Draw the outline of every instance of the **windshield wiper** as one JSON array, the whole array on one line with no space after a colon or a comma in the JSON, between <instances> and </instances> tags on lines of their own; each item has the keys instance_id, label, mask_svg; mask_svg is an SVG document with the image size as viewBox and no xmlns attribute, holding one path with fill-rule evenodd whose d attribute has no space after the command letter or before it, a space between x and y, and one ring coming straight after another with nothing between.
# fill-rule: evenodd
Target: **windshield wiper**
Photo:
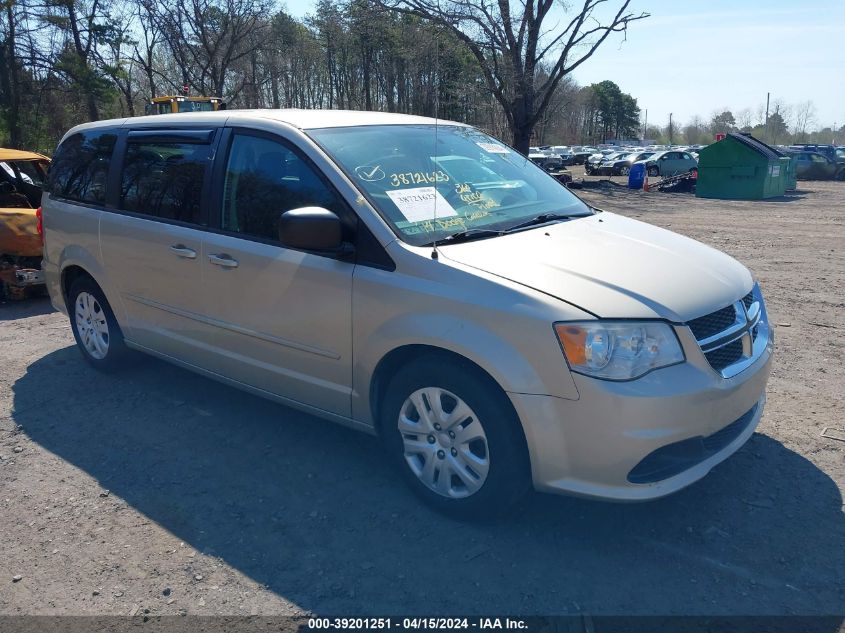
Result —
<instances>
[{"instance_id":1,"label":"windshield wiper","mask_svg":"<svg viewBox=\"0 0 845 633\"><path fill-rule=\"evenodd\" d=\"M503 231L490 229L476 228L472 228L457 232L439 240L436 240L437 243L446 244L450 244L503 235ZM423 245L426 246L432 246L435 242Z\"/></svg>"},{"instance_id":2,"label":"windshield wiper","mask_svg":"<svg viewBox=\"0 0 845 633\"><path fill-rule=\"evenodd\" d=\"M576 216L566 214L552 213L545 213L515 225L506 229L500 229L472 228L457 232L439 240L436 240L437 243L446 244L450 244L475 240L504 235L511 232L536 225L545 224L553 221L566 220ZM433 242L422 245L427 247L431 246L435 243Z\"/></svg>"},{"instance_id":3,"label":"windshield wiper","mask_svg":"<svg viewBox=\"0 0 845 633\"><path fill-rule=\"evenodd\" d=\"M508 233L533 226L547 223L558 220L567 220L574 216L564 214L552 213L544 213L523 222L519 223L504 230L503 233Z\"/></svg>"}]
</instances>

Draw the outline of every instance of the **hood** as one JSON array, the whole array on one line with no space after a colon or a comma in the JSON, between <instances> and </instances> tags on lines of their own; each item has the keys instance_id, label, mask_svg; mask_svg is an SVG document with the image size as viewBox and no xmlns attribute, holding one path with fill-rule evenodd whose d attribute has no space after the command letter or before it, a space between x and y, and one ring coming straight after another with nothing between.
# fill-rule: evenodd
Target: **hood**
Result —
<instances>
[{"instance_id":1,"label":"hood","mask_svg":"<svg viewBox=\"0 0 845 633\"><path fill-rule=\"evenodd\" d=\"M661 318L676 322L684 322L719 309L739 299L752 288L752 276L744 266L726 254L693 240L657 227L610 213L604 212L589 217L579 218L495 238L440 247L441 255L458 263L476 268L551 295L603 318Z\"/></svg>"}]
</instances>

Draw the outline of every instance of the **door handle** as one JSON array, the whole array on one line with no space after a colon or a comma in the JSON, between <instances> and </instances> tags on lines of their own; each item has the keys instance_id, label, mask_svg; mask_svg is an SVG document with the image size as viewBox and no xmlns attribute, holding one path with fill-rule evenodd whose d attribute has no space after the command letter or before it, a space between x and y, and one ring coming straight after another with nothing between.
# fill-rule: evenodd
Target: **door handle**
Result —
<instances>
[{"instance_id":1,"label":"door handle","mask_svg":"<svg viewBox=\"0 0 845 633\"><path fill-rule=\"evenodd\" d=\"M197 255L196 251L180 243L181 244L172 245L170 248L171 251L179 257L189 259L196 259Z\"/></svg>"},{"instance_id":2,"label":"door handle","mask_svg":"<svg viewBox=\"0 0 845 633\"><path fill-rule=\"evenodd\" d=\"M224 254L209 254L208 257L209 260L212 264L228 268L235 268L239 266L239 262L227 254L223 253Z\"/></svg>"}]
</instances>

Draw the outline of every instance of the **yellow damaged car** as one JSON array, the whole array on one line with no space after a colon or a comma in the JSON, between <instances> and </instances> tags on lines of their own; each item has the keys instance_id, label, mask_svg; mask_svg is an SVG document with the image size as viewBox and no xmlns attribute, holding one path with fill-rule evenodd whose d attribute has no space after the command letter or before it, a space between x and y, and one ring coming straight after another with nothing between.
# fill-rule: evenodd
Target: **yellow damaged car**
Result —
<instances>
[{"instance_id":1,"label":"yellow damaged car","mask_svg":"<svg viewBox=\"0 0 845 633\"><path fill-rule=\"evenodd\" d=\"M26 151L0 148L0 300L25 296L27 289L36 286L43 286L44 280L41 268L42 250L40 204L50 159L40 154Z\"/></svg>"}]
</instances>

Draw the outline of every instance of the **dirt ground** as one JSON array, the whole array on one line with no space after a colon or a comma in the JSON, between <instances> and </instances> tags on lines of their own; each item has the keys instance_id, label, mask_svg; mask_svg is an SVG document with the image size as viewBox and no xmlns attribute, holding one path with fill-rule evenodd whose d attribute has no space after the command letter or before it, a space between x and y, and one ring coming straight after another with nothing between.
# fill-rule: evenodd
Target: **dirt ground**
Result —
<instances>
[{"instance_id":1,"label":"dirt ground","mask_svg":"<svg viewBox=\"0 0 845 633\"><path fill-rule=\"evenodd\" d=\"M645 504L621 505L534 494L511 520L489 526L451 522L421 506L389 469L373 439L218 384L155 360L145 360L122 375L100 376L86 366L75 348L67 320L42 299L0 306L0 614L304 614L750 614L845 614L845 443L820 436L825 426L845 430L845 309L845 183L803 182L794 194L769 202L708 201L681 194L644 193L615 187L578 192L592 204L685 234L732 254L750 268L761 282L775 328L777 355L760 428L744 448L696 485L669 498Z\"/></svg>"}]
</instances>

